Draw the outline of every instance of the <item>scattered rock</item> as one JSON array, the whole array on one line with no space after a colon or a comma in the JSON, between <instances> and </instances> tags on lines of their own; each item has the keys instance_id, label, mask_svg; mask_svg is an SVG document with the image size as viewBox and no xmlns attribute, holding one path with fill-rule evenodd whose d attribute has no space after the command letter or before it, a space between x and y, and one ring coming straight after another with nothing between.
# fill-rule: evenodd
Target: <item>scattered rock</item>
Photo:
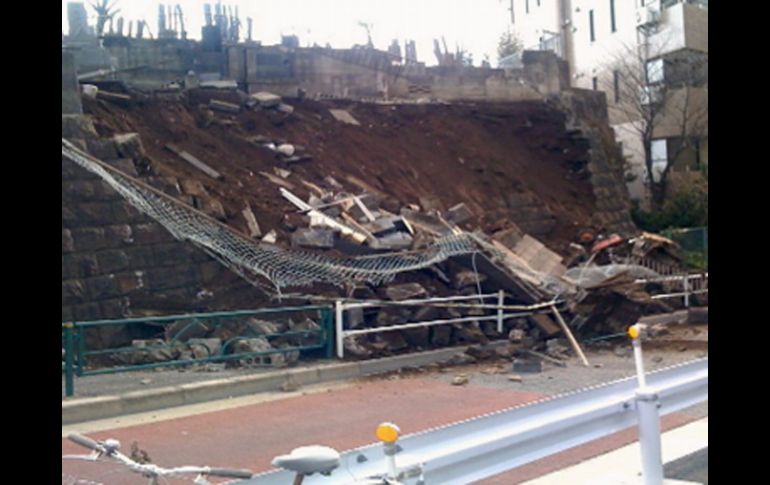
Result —
<instances>
[{"instance_id":1,"label":"scattered rock","mask_svg":"<svg viewBox=\"0 0 770 485\"><path fill-rule=\"evenodd\" d=\"M418 283L406 283L404 284L397 284L388 286L385 290L385 294L388 299L395 301L400 301L419 298L427 296L427 292L425 288Z\"/></svg>"},{"instance_id":2,"label":"scattered rock","mask_svg":"<svg viewBox=\"0 0 770 485\"><path fill-rule=\"evenodd\" d=\"M517 374L513 374L515 375L510 375L508 378L509 381L516 382L522 382L523 380L522 376Z\"/></svg>"},{"instance_id":3,"label":"scattered rock","mask_svg":"<svg viewBox=\"0 0 770 485\"><path fill-rule=\"evenodd\" d=\"M299 383L296 380L293 376L289 376L286 380L279 388L284 392L293 392L297 391L300 387Z\"/></svg>"},{"instance_id":4,"label":"scattered rock","mask_svg":"<svg viewBox=\"0 0 770 485\"><path fill-rule=\"evenodd\" d=\"M526 336L526 332L523 330L518 328L514 328L509 332L508 339L510 342L517 343L521 343L525 336Z\"/></svg>"},{"instance_id":5,"label":"scattered rock","mask_svg":"<svg viewBox=\"0 0 770 485\"><path fill-rule=\"evenodd\" d=\"M149 385L152 381L152 380L148 378L144 378L139 381L141 385Z\"/></svg>"},{"instance_id":6,"label":"scattered rock","mask_svg":"<svg viewBox=\"0 0 770 485\"><path fill-rule=\"evenodd\" d=\"M277 234L275 230L272 230L266 234L262 239L262 242L270 243L271 244L275 244L277 240Z\"/></svg>"},{"instance_id":7,"label":"scattered rock","mask_svg":"<svg viewBox=\"0 0 770 485\"><path fill-rule=\"evenodd\" d=\"M527 373L537 373L542 372L542 361L539 359L531 359L517 358L514 359L512 368L514 372Z\"/></svg>"},{"instance_id":8,"label":"scattered rock","mask_svg":"<svg viewBox=\"0 0 770 485\"><path fill-rule=\"evenodd\" d=\"M465 374L459 374L454 377L452 381L452 385L461 386L459 385L464 385L468 384L469 380L469 377Z\"/></svg>"},{"instance_id":9,"label":"scattered rock","mask_svg":"<svg viewBox=\"0 0 770 485\"><path fill-rule=\"evenodd\" d=\"M451 358L449 358L446 362L447 365L465 365L472 364L477 362L476 358L466 353L462 352L455 353Z\"/></svg>"},{"instance_id":10,"label":"scattered rock","mask_svg":"<svg viewBox=\"0 0 770 485\"><path fill-rule=\"evenodd\" d=\"M291 234L291 240L292 246L299 247L326 249L330 249L334 247L334 231L322 228L300 228Z\"/></svg>"},{"instance_id":11,"label":"scattered rock","mask_svg":"<svg viewBox=\"0 0 770 485\"><path fill-rule=\"evenodd\" d=\"M619 357L630 357L631 353L631 351L630 347L624 346L615 346L613 350L614 355L615 355Z\"/></svg>"},{"instance_id":12,"label":"scattered rock","mask_svg":"<svg viewBox=\"0 0 770 485\"><path fill-rule=\"evenodd\" d=\"M663 357L659 356L655 356L650 360L655 363L660 363L663 361Z\"/></svg>"},{"instance_id":13,"label":"scattered rock","mask_svg":"<svg viewBox=\"0 0 770 485\"><path fill-rule=\"evenodd\" d=\"M486 275L467 270L462 270L452 275L452 282L455 288L460 289L469 286L475 286L487 280L487 276Z\"/></svg>"}]
</instances>

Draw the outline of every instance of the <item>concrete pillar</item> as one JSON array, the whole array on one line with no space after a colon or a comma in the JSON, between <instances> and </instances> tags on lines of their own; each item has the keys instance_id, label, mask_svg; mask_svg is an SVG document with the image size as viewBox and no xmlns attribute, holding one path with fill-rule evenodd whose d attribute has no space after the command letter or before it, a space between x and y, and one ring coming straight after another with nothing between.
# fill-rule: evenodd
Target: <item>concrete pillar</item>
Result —
<instances>
[{"instance_id":1,"label":"concrete pillar","mask_svg":"<svg viewBox=\"0 0 770 485\"><path fill-rule=\"evenodd\" d=\"M75 64L74 53L66 50L62 50L62 114L82 114L82 106L77 78L77 73Z\"/></svg>"}]
</instances>

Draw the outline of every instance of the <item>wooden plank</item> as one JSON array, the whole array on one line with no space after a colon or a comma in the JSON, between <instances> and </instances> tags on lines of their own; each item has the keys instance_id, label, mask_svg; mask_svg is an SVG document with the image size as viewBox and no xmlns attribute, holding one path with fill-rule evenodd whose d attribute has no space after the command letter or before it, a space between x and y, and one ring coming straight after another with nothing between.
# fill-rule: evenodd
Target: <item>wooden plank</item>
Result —
<instances>
[{"instance_id":1,"label":"wooden plank","mask_svg":"<svg viewBox=\"0 0 770 485\"><path fill-rule=\"evenodd\" d=\"M247 204L245 208L241 211L247 223L249 230L249 234L252 238L256 238L261 237L262 233L258 223L252 211L251 207Z\"/></svg>"},{"instance_id":2,"label":"wooden plank","mask_svg":"<svg viewBox=\"0 0 770 485\"><path fill-rule=\"evenodd\" d=\"M366 218L371 222L375 221L376 218L374 216L369 210L362 202L358 196L353 196L353 200L355 203L363 213Z\"/></svg>"},{"instance_id":3,"label":"wooden plank","mask_svg":"<svg viewBox=\"0 0 770 485\"><path fill-rule=\"evenodd\" d=\"M555 306L552 306L553 312L556 317L558 322L571 344L573 348L580 358L582 362L585 367L591 367L585 356L580 346L572 333L566 323L563 319L560 313Z\"/></svg>"},{"instance_id":4,"label":"wooden plank","mask_svg":"<svg viewBox=\"0 0 770 485\"><path fill-rule=\"evenodd\" d=\"M530 317L546 334L546 336L550 337L560 332L561 330L559 326L546 314L537 314Z\"/></svg>"},{"instance_id":5,"label":"wooden plank","mask_svg":"<svg viewBox=\"0 0 770 485\"><path fill-rule=\"evenodd\" d=\"M200 170L209 176L215 179L220 179L224 177L221 174L209 166L192 155L173 144L166 144L165 147L196 168Z\"/></svg>"}]
</instances>

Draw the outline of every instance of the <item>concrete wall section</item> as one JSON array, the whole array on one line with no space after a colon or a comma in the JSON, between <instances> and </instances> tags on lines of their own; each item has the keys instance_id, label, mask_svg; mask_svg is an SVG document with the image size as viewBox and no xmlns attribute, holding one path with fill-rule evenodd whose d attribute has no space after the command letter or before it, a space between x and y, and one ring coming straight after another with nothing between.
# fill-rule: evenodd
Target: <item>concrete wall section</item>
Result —
<instances>
[{"instance_id":1,"label":"concrete wall section","mask_svg":"<svg viewBox=\"0 0 770 485\"><path fill-rule=\"evenodd\" d=\"M258 302L264 298L262 294L193 245L176 240L165 228L137 210L97 176L63 157L62 162L62 321L82 321L150 314L169 314L216 309L218 294L236 290ZM62 136L103 157L106 162L135 177L135 164L129 159L107 158L116 151L110 140L98 139L89 117L82 116L63 116ZM204 289L215 293L210 297L202 297Z\"/></svg>"},{"instance_id":2,"label":"concrete wall section","mask_svg":"<svg viewBox=\"0 0 770 485\"><path fill-rule=\"evenodd\" d=\"M75 64L75 58L73 53L68 51L62 50L62 114L78 114L82 113L82 106L77 78L77 74Z\"/></svg>"}]
</instances>

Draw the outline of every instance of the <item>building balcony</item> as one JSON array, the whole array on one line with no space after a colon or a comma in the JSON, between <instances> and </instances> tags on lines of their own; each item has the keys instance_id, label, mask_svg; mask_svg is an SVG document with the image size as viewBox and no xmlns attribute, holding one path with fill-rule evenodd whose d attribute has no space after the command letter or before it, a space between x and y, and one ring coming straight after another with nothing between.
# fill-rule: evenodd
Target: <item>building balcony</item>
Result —
<instances>
[{"instance_id":1,"label":"building balcony","mask_svg":"<svg viewBox=\"0 0 770 485\"><path fill-rule=\"evenodd\" d=\"M699 52L708 53L708 10L696 4L680 2L676 3L662 1L659 18L651 27L649 40L651 57L663 56L670 53L685 49ZM656 6L648 6L647 8L656 9ZM655 5L660 5L657 1Z\"/></svg>"}]
</instances>

